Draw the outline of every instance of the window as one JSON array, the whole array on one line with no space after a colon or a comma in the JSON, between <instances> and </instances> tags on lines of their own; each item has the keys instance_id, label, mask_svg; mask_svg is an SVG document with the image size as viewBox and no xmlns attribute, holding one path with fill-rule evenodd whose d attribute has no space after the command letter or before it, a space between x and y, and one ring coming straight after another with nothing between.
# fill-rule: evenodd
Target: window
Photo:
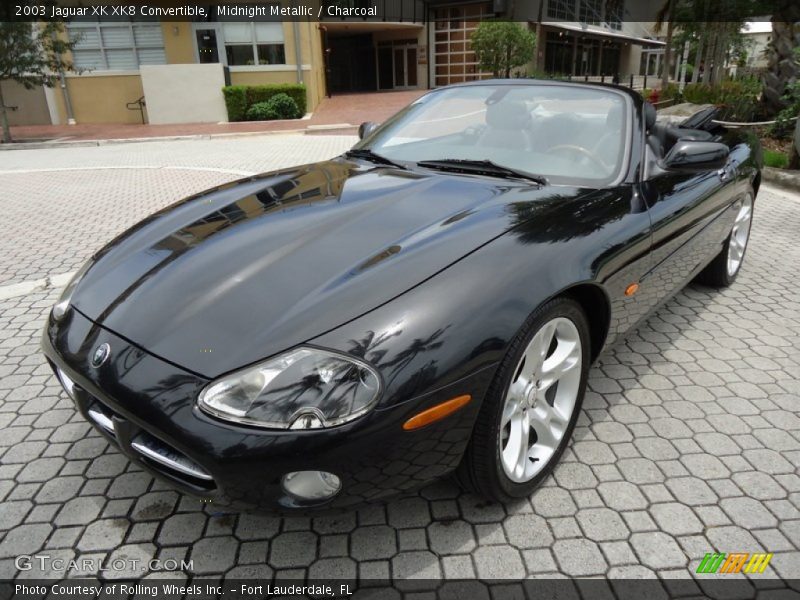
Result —
<instances>
[{"instance_id":1,"label":"window","mask_svg":"<svg viewBox=\"0 0 800 600\"><path fill-rule=\"evenodd\" d=\"M439 86L491 77L491 73L482 72L475 53L471 50L470 37L482 20L495 16L489 3L465 5L461 7L437 8L434 12L434 37L435 85Z\"/></svg>"},{"instance_id":2,"label":"window","mask_svg":"<svg viewBox=\"0 0 800 600\"><path fill-rule=\"evenodd\" d=\"M227 64L233 66L285 64L284 38L282 22L272 22L257 21L253 22L222 22L222 28Z\"/></svg>"},{"instance_id":3,"label":"window","mask_svg":"<svg viewBox=\"0 0 800 600\"><path fill-rule=\"evenodd\" d=\"M106 22L76 20L67 24L69 35L80 38L73 51L73 61L77 69L86 70L136 70L142 65L150 65L167 64L161 27L159 23L114 21Z\"/></svg>"},{"instance_id":4,"label":"window","mask_svg":"<svg viewBox=\"0 0 800 600\"><path fill-rule=\"evenodd\" d=\"M547 15L551 18L569 21L574 21L575 19L576 0L548 0Z\"/></svg>"},{"instance_id":5,"label":"window","mask_svg":"<svg viewBox=\"0 0 800 600\"><path fill-rule=\"evenodd\" d=\"M607 17L608 26L612 29L618 31L622 29L622 25L623 15L624 10L623 3L619 3L612 6Z\"/></svg>"},{"instance_id":6,"label":"window","mask_svg":"<svg viewBox=\"0 0 800 600\"><path fill-rule=\"evenodd\" d=\"M579 21L585 23L595 25L599 25L602 19L603 4L603 0L579 0Z\"/></svg>"}]
</instances>

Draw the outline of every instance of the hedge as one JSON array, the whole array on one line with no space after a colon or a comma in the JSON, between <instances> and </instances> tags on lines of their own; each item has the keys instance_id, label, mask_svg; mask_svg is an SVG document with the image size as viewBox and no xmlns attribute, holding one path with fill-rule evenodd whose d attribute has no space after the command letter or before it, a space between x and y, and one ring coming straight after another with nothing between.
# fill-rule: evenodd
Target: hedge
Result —
<instances>
[{"instance_id":1,"label":"hedge","mask_svg":"<svg viewBox=\"0 0 800 600\"><path fill-rule=\"evenodd\" d=\"M278 94L286 94L295 101L301 116L305 114L307 106L306 99L306 86L299 84L267 84L263 85L236 85L223 87L223 93L227 109L229 121L243 121L247 119L247 112L252 105L266 101Z\"/></svg>"}]
</instances>

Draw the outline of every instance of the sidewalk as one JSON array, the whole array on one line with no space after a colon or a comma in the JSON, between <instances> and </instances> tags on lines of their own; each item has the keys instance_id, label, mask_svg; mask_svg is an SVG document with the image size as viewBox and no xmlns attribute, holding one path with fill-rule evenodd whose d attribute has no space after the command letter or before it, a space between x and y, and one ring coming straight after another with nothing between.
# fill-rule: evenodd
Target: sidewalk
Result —
<instances>
[{"instance_id":1,"label":"sidewalk","mask_svg":"<svg viewBox=\"0 0 800 600\"><path fill-rule=\"evenodd\" d=\"M427 90L409 91L337 95L323 100L309 119L253 122L178 124L170 125L114 124L96 124L17 126L11 128L13 139L17 142L52 142L56 143L71 142L207 135L221 135L296 131L323 133L326 128L353 129L365 121L381 122L426 92Z\"/></svg>"}]
</instances>

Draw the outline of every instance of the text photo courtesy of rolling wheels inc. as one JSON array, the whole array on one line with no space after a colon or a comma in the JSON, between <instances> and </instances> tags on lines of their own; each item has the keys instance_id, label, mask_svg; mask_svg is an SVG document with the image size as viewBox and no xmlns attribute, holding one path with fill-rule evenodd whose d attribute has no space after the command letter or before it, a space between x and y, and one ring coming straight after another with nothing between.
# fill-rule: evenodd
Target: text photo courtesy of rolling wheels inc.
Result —
<instances>
[{"instance_id":1,"label":"text photo courtesy of rolling wheels inc.","mask_svg":"<svg viewBox=\"0 0 800 600\"><path fill-rule=\"evenodd\" d=\"M800 597L800 131L800 11L791 3L594 2L585 0L305 2L192 5L95 3L22 3L0 19L0 209L4 213L0 250L0 593L3 598L274 598L786 599Z\"/></svg>"}]
</instances>

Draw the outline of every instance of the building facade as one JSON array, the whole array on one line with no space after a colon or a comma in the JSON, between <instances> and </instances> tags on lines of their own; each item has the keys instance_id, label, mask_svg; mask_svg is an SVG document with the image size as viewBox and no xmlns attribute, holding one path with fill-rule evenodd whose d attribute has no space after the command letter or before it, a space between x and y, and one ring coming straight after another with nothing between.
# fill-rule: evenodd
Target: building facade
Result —
<instances>
[{"instance_id":1,"label":"building facade","mask_svg":"<svg viewBox=\"0 0 800 600\"><path fill-rule=\"evenodd\" d=\"M65 73L60 87L21 91L9 82L3 82L3 91L17 104L11 114L13 124L67 123L212 122L226 120L221 90L222 84L247 85L300 82L306 86L308 111L313 111L326 95L357 92L424 89L490 77L480 66L470 44L470 36L483 20L500 17L513 20L537 34L537 46L528 66L528 73L582 77L624 78L639 73L642 54L664 45L653 38L646 23L633 21L626 7L607 15L605 0L473 0L461 2L430 0L320 0L321 20L283 21L270 18L236 21L209 17L187 21L73 20L66 25L69 34L80 38L71 58L79 72ZM341 8L365 11L372 6L373 12L362 17L344 17ZM290 0L276 0L275 5L294 6Z\"/></svg>"}]
</instances>

